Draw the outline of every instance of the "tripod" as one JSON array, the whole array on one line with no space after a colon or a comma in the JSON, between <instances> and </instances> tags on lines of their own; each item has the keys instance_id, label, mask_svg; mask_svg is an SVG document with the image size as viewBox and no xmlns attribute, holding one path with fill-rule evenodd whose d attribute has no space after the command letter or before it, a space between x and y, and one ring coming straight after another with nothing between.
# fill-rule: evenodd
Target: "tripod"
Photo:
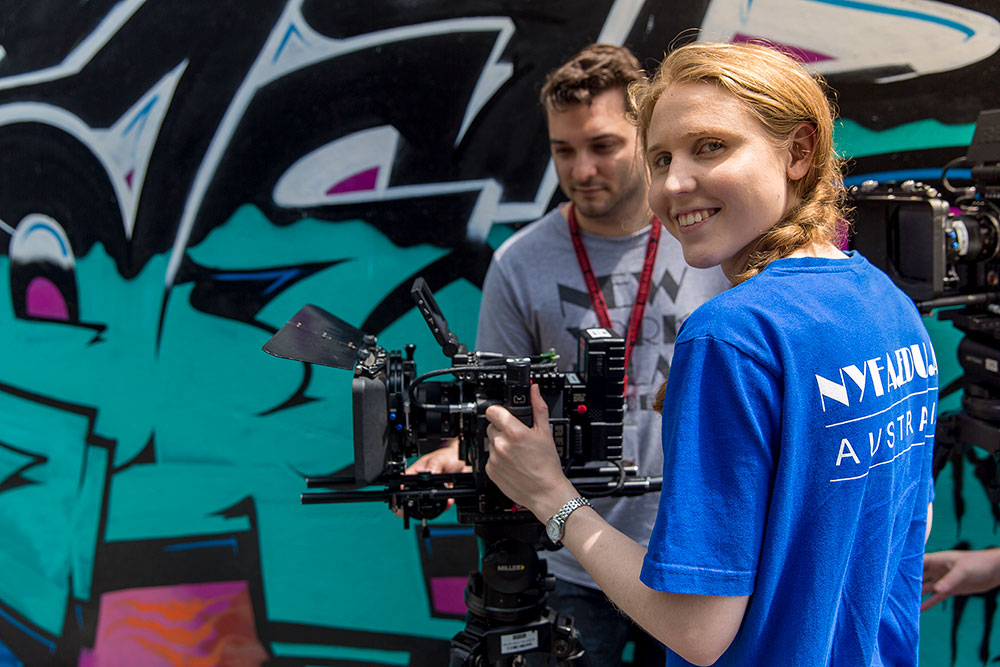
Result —
<instances>
[{"instance_id":1,"label":"tripod","mask_svg":"<svg viewBox=\"0 0 1000 667\"><path fill-rule=\"evenodd\" d=\"M995 363L1000 354L998 341L1000 330L1000 319L994 315L974 314L958 311L942 315L942 319L950 319L966 336L959 342L958 355L964 374L939 393L942 398L960 389L963 393L960 411L943 415L938 421L934 463L935 476L945 464L956 446L976 446L990 453L997 467L987 489L991 502L1000 505L1000 372Z\"/></svg>"},{"instance_id":2,"label":"tripod","mask_svg":"<svg viewBox=\"0 0 1000 667\"><path fill-rule=\"evenodd\" d=\"M557 613L545 604L555 579L548 575L546 563L536 554L546 543L543 526L527 511L516 513L500 509L512 504L494 487L477 482L477 473L420 473L395 477L387 488L303 493L303 504L372 501L388 501L392 506L403 509L404 527L408 527L411 518L422 519L437 517L444 508L447 497L454 499L460 523L473 523L483 546L479 572L469 574L465 595L468 610L466 628L452 638L449 667L480 667L563 666L590 667L571 618ZM568 474L580 492L592 497L603 495L628 496L661 490L662 479L658 477L635 478L636 466L614 466L569 470ZM334 488L346 483L339 477L318 477L306 480L310 488Z\"/></svg>"},{"instance_id":3,"label":"tripod","mask_svg":"<svg viewBox=\"0 0 1000 667\"><path fill-rule=\"evenodd\" d=\"M451 640L450 667L515 667L544 664L569 665L590 667L571 618L557 613L546 605L547 591L551 589L552 577L547 574L546 562L537 556L537 547L542 539L542 526L535 522L479 523L474 530L484 543L480 571L469 574L465 597L468 613L466 627Z\"/></svg>"}]
</instances>

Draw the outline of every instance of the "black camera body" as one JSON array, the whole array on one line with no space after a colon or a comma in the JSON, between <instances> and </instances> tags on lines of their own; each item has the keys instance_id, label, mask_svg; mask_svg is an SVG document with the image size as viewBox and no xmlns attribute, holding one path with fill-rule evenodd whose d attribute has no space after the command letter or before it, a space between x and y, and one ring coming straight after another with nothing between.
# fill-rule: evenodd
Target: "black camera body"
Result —
<instances>
[{"instance_id":1,"label":"black camera body","mask_svg":"<svg viewBox=\"0 0 1000 667\"><path fill-rule=\"evenodd\" d=\"M530 425L531 413L529 386L537 383L548 406L554 440L564 466L582 466L594 461L621 460L624 410L624 340L611 330L596 327L579 333L578 373L557 371L554 361L543 357L516 357L462 350L455 353L449 373L457 379L450 381L433 381L417 376L412 345L404 353L373 347L356 367L353 382L355 477L361 484L373 484L402 473L409 458L426 453L449 438L459 439L459 456L478 473L484 473L486 445L486 408L499 403Z\"/></svg>"},{"instance_id":2,"label":"black camera body","mask_svg":"<svg viewBox=\"0 0 1000 667\"><path fill-rule=\"evenodd\" d=\"M930 186L912 181L894 185L868 181L851 189L856 217L853 247L886 273L902 291L920 305L942 298L978 294L998 289L1000 274L1000 212L994 200L981 197L956 201L954 206Z\"/></svg>"},{"instance_id":3,"label":"black camera body","mask_svg":"<svg viewBox=\"0 0 1000 667\"><path fill-rule=\"evenodd\" d=\"M855 212L855 226L852 246L883 271L926 313L938 306L982 304L996 301L1000 287L1000 113L1000 109L980 112L973 138L966 156L953 162L970 165L973 186L960 190L952 189L947 179L948 166L943 170L942 183L952 193L946 199L934 188L919 182L883 183L868 181L850 189Z\"/></svg>"},{"instance_id":4,"label":"black camera body","mask_svg":"<svg viewBox=\"0 0 1000 667\"><path fill-rule=\"evenodd\" d=\"M413 344L391 352L378 345L376 339L317 307L307 304L263 348L276 356L353 370L352 397L354 462L351 477L310 477L308 487L336 490L302 494L303 503L385 500L402 511L404 518L428 519L439 515L453 499L461 522L477 523L534 521L529 512L517 513L511 502L489 480L485 472L488 454L486 409L501 404L530 427L532 420L530 385L537 384L549 410L549 423L563 469L582 492L591 495L633 495L659 489L656 478L635 478L635 466L622 466L625 374L625 341L611 329L593 328L580 331L576 373L558 371L555 353L526 357L466 349L450 330L423 278L416 278L410 294L452 366L417 375ZM469 473L405 474L414 457L428 453L451 439L458 439L458 457L472 469ZM360 489L367 486L385 487L378 491Z\"/></svg>"}]
</instances>

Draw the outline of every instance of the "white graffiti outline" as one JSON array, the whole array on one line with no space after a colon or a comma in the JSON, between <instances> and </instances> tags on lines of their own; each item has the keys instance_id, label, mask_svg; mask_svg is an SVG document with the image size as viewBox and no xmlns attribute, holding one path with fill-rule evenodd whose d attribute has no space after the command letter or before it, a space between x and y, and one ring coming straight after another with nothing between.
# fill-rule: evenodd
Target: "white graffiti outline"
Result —
<instances>
[{"instance_id":1,"label":"white graffiti outline","mask_svg":"<svg viewBox=\"0 0 1000 667\"><path fill-rule=\"evenodd\" d=\"M512 65L500 60L516 28L509 17L464 17L393 28L340 40L327 38L309 27L301 12L302 0L290 0L227 108L196 171L184 205L165 274L165 287L170 290L180 266L197 216L210 183L243 115L259 89L279 78L304 67L354 51L424 36L473 31L496 32L494 44L467 104L455 145L459 144L482 109L512 75ZM44 122L69 133L88 146L107 171L118 199L127 237L131 239L138 204L151 151L178 80L187 63L179 65L107 130L91 129L76 116L55 106L37 103L14 103L0 108L0 126L21 121ZM493 224L539 218L559 183L550 159L532 202L500 202L504 188L494 179L478 179L455 183L433 183L381 189L375 199L406 198L453 192L480 192L465 227L469 238L484 240ZM51 81L77 74L122 28L146 0L128 0L115 5L94 30L56 67L0 78L0 90ZM614 0L599 36L599 42L623 43L642 8L644 0ZM130 170L134 177L130 188L126 177ZM372 197L368 195L344 195L349 202L352 197Z\"/></svg>"},{"instance_id":2,"label":"white graffiti outline","mask_svg":"<svg viewBox=\"0 0 1000 667\"><path fill-rule=\"evenodd\" d=\"M188 64L186 60L166 74L108 129L93 129L75 115L64 109L47 103L17 102L0 106L0 127L22 122L42 123L59 129L71 135L85 145L104 167L115 193L122 219L126 238L131 239L140 196L156 138L178 82Z\"/></svg>"},{"instance_id":3,"label":"white graffiti outline","mask_svg":"<svg viewBox=\"0 0 1000 667\"><path fill-rule=\"evenodd\" d=\"M937 0L752 0L710 0L699 39L707 41L732 41L738 34L798 49L805 48L814 60L810 65L823 75L874 72L871 76L876 83L885 84L931 74L956 70L986 59L1000 49L1000 23L992 16ZM897 68L901 71L878 76L875 71ZM789 21L790 15L799 19Z\"/></svg>"},{"instance_id":4,"label":"white graffiti outline","mask_svg":"<svg viewBox=\"0 0 1000 667\"><path fill-rule=\"evenodd\" d=\"M81 71L92 59L127 22L147 0L127 0L117 3L102 20L97 27L70 52L62 62L55 66L35 71L0 78L0 90L52 81L71 76Z\"/></svg>"},{"instance_id":5,"label":"white graffiti outline","mask_svg":"<svg viewBox=\"0 0 1000 667\"><path fill-rule=\"evenodd\" d=\"M239 121L259 88L288 73L309 65L351 52L424 36L447 34L458 31L496 31L499 35L485 69L487 76L478 83L466 114L467 119L485 103L487 91L493 90L504 68L495 64L513 30L513 23L508 17L457 18L382 30L343 40L330 39L314 31L307 24L301 14L301 0L293 0L286 7L225 113L198 170L184 209L166 273L166 285L168 290L179 269L201 202ZM497 215L502 188L495 180L489 179L465 185L466 189L482 188L467 224L467 236L479 240L484 239L493 223L501 218ZM622 41L642 5L641 0L616 0L599 38ZM429 193L454 185L435 183L427 186L412 186L414 193ZM550 166L543 181L550 198L555 186L554 169ZM535 213L548 199L535 198L530 212Z\"/></svg>"}]
</instances>

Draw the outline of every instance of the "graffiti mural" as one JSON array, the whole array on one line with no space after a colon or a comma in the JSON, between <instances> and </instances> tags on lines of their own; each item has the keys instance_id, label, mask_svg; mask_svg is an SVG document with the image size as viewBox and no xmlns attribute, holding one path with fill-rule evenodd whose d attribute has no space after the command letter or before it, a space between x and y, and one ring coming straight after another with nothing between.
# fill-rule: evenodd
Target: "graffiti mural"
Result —
<instances>
[{"instance_id":1,"label":"graffiti mural","mask_svg":"<svg viewBox=\"0 0 1000 667\"><path fill-rule=\"evenodd\" d=\"M991 0L599 0L572 8L560 1L443 1L194 0L0 0L0 536L0 665L440 665L447 661L447 642L462 626L462 563L474 562L468 530L448 514L426 531L406 531L382 504L300 506L305 477L332 474L351 466L350 373L275 359L259 349L302 303L316 303L396 349L413 342L423 370L446 363L408 298L409 285L425 276L460 339L474 341L480 284L494 248L517 227L542 215L559 196L537 93L542 75L591 40L628 44L651 68L678 34L683 39L766 40L807 59L839 91L838 147L852 159L850 178L938 178L945 162L965 152L979 110L1000 107L1000 88L987 84L1000 63L1000 23ZM942 530L931 546L985 546L993 540L993 514L967 458L949 467L938 484ZM974 665L1000 655L993 628L994 596L925 614L925 642L953 646L940 659ZM955 345L950 325L928 322L939 345Z\"/></svg>"}]
</instances>

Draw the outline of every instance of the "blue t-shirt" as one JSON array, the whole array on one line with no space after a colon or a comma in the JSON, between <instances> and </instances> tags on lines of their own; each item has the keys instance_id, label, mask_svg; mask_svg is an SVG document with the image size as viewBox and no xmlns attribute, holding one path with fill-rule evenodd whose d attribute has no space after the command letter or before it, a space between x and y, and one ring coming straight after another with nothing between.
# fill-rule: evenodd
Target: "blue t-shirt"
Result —
<instances>
[{"instance_id":1,"label":"blue t-shirt","mask_svg":"<svg viewBox=\"0 0 1000 667\"><path fill-rule=\"evenodd\" d=\"M664 479L657 519L640 577L648 587L668 592L720 596L752 595L740 631L717 665L819 666L916 665L927 504L932 499L931 474L938 378L936 356L916 308L884 274L855 252L845 259L793 258L774 261L761 274L719 295L694 312L678 334L663 412ZM689 664L671 652L667 664Z\"/></svg>"}]
</instances>

